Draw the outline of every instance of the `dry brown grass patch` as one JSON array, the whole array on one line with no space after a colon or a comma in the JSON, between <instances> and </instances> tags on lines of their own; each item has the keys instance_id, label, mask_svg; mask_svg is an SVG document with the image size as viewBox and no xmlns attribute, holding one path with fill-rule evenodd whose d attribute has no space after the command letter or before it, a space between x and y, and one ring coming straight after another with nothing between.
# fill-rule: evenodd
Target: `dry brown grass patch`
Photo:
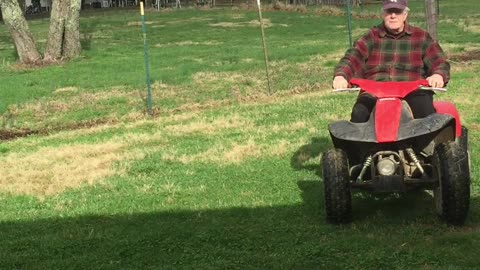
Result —
<instances>
[{"instance_id":1,"label":"dry brown grass patch","mask_svg":"<svg viewBox=\"0 0 480 270\"><path fill-rule=\"evenodd\" d=\"M212 46L216 46L222 44L222 42L214 41L197 42L191 41L181 41L183 42L178 42L162 44L159 44L153 45L158 48L170 46L196 46L201 45Z\"/></svg>"},{"instance_id":2,"label":"dry brown grass patch","mask_svg":"<svg viewBox=\"0 0 480 270\"><path fill-rule=\"evenodd\" d=\"M230 22L222 22L218 23L213 23L209 24L210 26L217 27L222 27L226 28L235 27L243 27L245 26L244 23Z\"/></svg>"},{"instance_id":3,"label":"dry brown grass patch","mask_svg":"<svg viewBox=\"0 0 480 270\"><path fill-rule=\"evenodd\" d=\"M193 75L193 79L196 84L209 84L222 82L231 83L239 83L244 82L248 80L251 84L256 85L263 84L263 79L257 78L256 73L245 74L241 73L229 72L198 72Z\"/></svg>"},{"instance_id":4,"label":"dry brown grass patch","mask_svg":"<svg viewBox=\"0 0 480 270\"><path fill-rule=\"evenodd\" d=\"M226 164L239 163L245 159L251 157L259 157L262 152L262 146L257 144L252 138L245 143L234 143L230 145L219 144L206 151L197 154L189 155L179 155L174 152L164 155L163 159L173 161L180 162L186 164L194 162L211 162L216 163L221 165Z\"/></svg>"},{"instance_id":5,"label":"dry brown grass patch","mask_svg":"<svg viewBox=\"0 0 480 270\"><path fill-rule=\"evenodd\" d=\"M260 21L258 20L251 20L253 21L245 22L226 22L212 23L208 26L217 27L231 28L240 27L244 27L248 26L253 27L257 27L260 25ZM269 19L262 19L263 26L267 28L273 26L273 25Z\"/></svg>"},{"instance_id":6,"label":"dry brown grass patch","mask_svg":"<svg viewBox=\"0 0 480 270\"><path fill-rule=\"evenodd\" d=\"M78 91L78 88L76 87L65 87L61 88L55 89L53 93L57 94L62 93L73 93Z\"/></svg>"},{"instance_id":7,"label":"dry brown grass patch","mask_svg":"<svg viewBox=\"0 0 480 270\"><path fill-rule=\"evenodd\" d=\"M196 22L204 22L213 20L213 18L197 17L193 17L188 19L182 20L170 20L166 23L171 24L187 23Z\"/></svg>"},{"instance_id":8,"label":"dry brown grass patch","mask_svg":"<svg viewBox=\"0 0 480 270\"><path fill-rule=\"evenodd\" d=\"M223 153L223 160L227 163L239 163L248 157L259 157L262 151L261 150L261 146L257 145L255 141L251 139L245 144L240 144L236 143L232 145L232 147Z\"/></svg>"},{"instance_id":9,"label":"dry brown grass patch","mask_svg":"<svg viewBox=\"0 0 480 270\"><path fill-rule=\"evenodd\" d=\"M49 61L48 61L41 59L36 60L36 61L28 63L24 63L18 62L12 65L8 66L8 69L15 71L27 71L34 70L54 65L61 65L65 62L63 60Z\"/></svg>"},{"instance_id":10,"label":"dry brown grass patch","mask_svg":"<svg viewBox=\"0 0 480 270\"><path fill-rule=\"evenodd\" d=\"M231 18L234 19L241 19L245 18L245 14L234 14L236 15L232 15Z\"/></svg>"},{"instance_id":11,"label":"dry brown grass patch","mask_svg":"<svg viewBox=\"0 0 480 270\"><path fill-rule=\"evenodd\" d=\"M455 61L451 61L450 59L451 69L451 74L455 74L461 72L472 72L476 73L477 72L476 70L478 69L476 65L471 63L472 62L464 62L460 63Z\"/></svg>"},{"instance_id":12,"label":"dry brown grass patch","mask_svg":"<svg viewBox=\"0 0 480 270\"><path fill-rule=\"evenodd\" d=\"M188 92L189 90L183 87L174 85L166 84L162 82L156 82L152 84L152 91L153 97L154 99L165 98L172 98L178 100L186 99L185 98L185 96L188 96Z\"/></svg>"},{"instance_id":13,"label":"dry brown grass patch","mask_svg":"<svg viewBox=\"0 0 480 270\"><path fill-rule=\"evenodd\" d=\"M321 15L340 16L344 16L345 13L344 10L337 7L325 5L326 6L321 6L321 7L316 9L315 12L316 15Z\"/></svg>"},{"instance_id":14,"label":"dry brown grass patch","mask_svg":"<svg viewBox=\"0 0 480 270\"><path fill-rule=\"evenodd\" d=\"M451 23L456 25L460 27L463 31L467 32L480 33L480 19L471 17L467 18L448 19L440 20L439 24L440 23Z\"/></svg>"},{"instance_id":15,"label":"dry brown grass patch","mask_svg":"<svg viewBox=\"0 0 480 270\"><path fill-rule=\"evenodd\" d=\"M476 49L472 50L469 50L458 53L452 53L448 54L448 59L452 61L459 62L469 62L477 60L480 60L480 49Z\"/></svg>"},{"instance_id":16,"label":"dry brown grass patch","mask_svg":"<svg viewBox=\"0 0 480 270\"><path fill-rule=\"evenodd\" d=\"M332 52L326 55L316 55L310 58L308 62L302 64L309 64L307 65L316 64L320 64L325 63L330 61L334 61L336 62L344 56L346 50L345 49L341 49L334 52Z\"/></svg>"},{"instance_id":17,"label":"dry brown grass patch","mask_svg":"<svg viewBox=\"0 0 480 270\"><path fill-rule=\"evenodd\" d=\"M210 163L214 163L219 165L238 164L245 161L246 159L270 156L281 156L293 151L296 148L305 143L302 142L295 143L285 140L280 140L273 144L259 144L253 137L242 143L236 142L231 144L225 143L220 143L205 151L196 154L188 155L183 154L179 155L175 150L164 154L163 159L164 160L179 162L186 164L195 162Z\"/></svg>"},{"instance_id":18,"label":"dry brown grass patch","mask_svg":"<svg viewBox=\"0 0 480 270\"><path fill-rule=\"evenodd\" d=\"M267 28L273 26L272 22L268 19L263 18L262 20L263 26ZM248 22L248 24L249 26L258 27L260 26L260 21L258 20L252 20Z\"/></svg>"},{"instance_id":19,"label":"dry brown grass patch","mask_svg":"<svg viewBox=\"0 0 480 270\"><path fill-rule=\"evenodd\" d=\"M126 98L130 104L137 104L140 98L137 91L126 92L119 88L113 88L109 91L94 93L76 91L76 88L66 88L62 89L57 89L56 93L59 94L52 99L46 100L39 100L35 102L27 103L16 107L17 114L26 113L31 113L37 119L45 118L46 116L55 117L55 114L81 108L92 106L101 101L113 98ZM66 92L75 93L75 95L63 96L65 95L59 95Z\"/></svg>"},{"instance_id":20,"label":"dry brown grass patch","mask_svg":"<svg viewBox=\"0 0 480 270\"><path fill-rule=\"evenodd\" d=\"M355 29L354 28L352 32L352 36L355 40L356 39L366 34L369 30L368 28L356 28Z\"/></svg>"},{"instance_id":21,"label":"dry brown grass patch","mask_svg":"<svg viewBox=\"0 0 480 270\"><path fill-rule=\"evenodd\" d=\"M193 155L184 155L175 157L176 160L183 163L200 162L211 162L219 164L226 164L239 163L245 159L249 157L259 157L262 151L261 146L257 145L253 139L249 139L246 143L234 143L228 146L223 144L219 144L208 150L204 152Z\"/></svg>"},{"instance_id":22,"label":"dry brown grass patch","mask_svg":"<svg viewBox=\"0 0 480 270\"><path fill-rule=\"evenodd\" d=\"M141 26L142 24L142 22L136 21L130 21L132 22L128 22L127 25L128 26ZM149 25L154 24L159 22L149 21L145 21L145 24Z\"/></svg>"},{"instance_id":23,"label":"dry brown grass patch","mask_svg":"<svg viewBox=\"0 0 480 270\"><path fill-rule=\"evenodd\" d=\"M114 168L114 163L118 161L130 158L140 158L131 153L127 154L124 150L124 145L120 143L106 143L94 145L67 145L59 147L46 147L32 153L14 153L0 157L0 190L14 194L24 194L42 197L52 195L87 184L92 185L99 182L105 178L114 175L122 173L126 168Z\"/></svg>"},{"instance_id":24,"label":"dry brown grass patch","mask_svg":"<svg viewBox=\"0 0 480 270\"><path fill-rule=\"evenodd\" d=\"M205 119L201 119L197 121L185 124L170 125L165 128L166 131L175 136L181 136L187 134L197 133L202 134L214 134L223 130L230 129L239 129L244 130L253 128L253 124L247 119L241 117L237 115L233 115L232 117L216 119L212 121L209 121Z\"/></svg>"}]
</instances>

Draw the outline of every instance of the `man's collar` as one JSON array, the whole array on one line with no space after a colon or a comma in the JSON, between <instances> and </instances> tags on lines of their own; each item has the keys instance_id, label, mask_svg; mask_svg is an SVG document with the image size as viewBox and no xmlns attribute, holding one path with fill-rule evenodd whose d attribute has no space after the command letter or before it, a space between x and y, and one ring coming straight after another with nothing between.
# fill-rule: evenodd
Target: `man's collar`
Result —
<instances>
[{"instance_id":1,"label":"man's collar","mask_svg":"<svg viewBox=\"0 0 480 270\"><path fill-rule=\"evenodd\" d=\"M379 36L383 38L384 37L388 34L392 35L390 36L395 36L391 34L387 31L387 30L383 22L378 26L379 32ZM412 33L411 27L409 26L407 22L405 22L404 30L398 35L406 34L411 35Z\"/></svg>"}]
</instances>

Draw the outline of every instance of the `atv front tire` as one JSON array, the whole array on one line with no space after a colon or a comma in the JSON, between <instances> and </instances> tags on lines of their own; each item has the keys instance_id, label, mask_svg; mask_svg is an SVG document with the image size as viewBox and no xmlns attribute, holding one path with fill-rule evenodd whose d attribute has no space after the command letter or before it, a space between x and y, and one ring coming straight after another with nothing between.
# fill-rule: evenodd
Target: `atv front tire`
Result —
<instances>
[{"instance_id":1,"label":"atv front tire","mask_svg":"<svg viewBox=\"0 0 480 270\"><path fill-rule=\"evenodd\" d=\"M456 139L457 144L458 144L466 151L468 151L468 129L464 126L462 126L461 129L461 136Z\"/></svg>"},{"instance_id":2,"label":"atv front tire","mask_svg":"<svg viewBox=\"0 0 480 270\"><path fill-rule=\"evenodd\" d=\"M446 142L437 146L433 157L433 161L437 174L439 180L438 185L434 190L434 194L435 206L438 214L450 225L463 225L468 213L470 201L470 177L468 155L464 145L453 142Z\"/></svg>"},{"instance_id":3,"label":"atv front tire","mask_svg":"<svg viewBox=\"0 0 480 270\"><path fill-rule=\"evenodd\" d=\"M337 149L331 149L323 153L322 160L322 171L324 186L324 194L325 202L326 218L329 223L338 224L351 222L352 217L351 200L351 193L349 181L348 159L346 154L343 150Z\"/></svg>"}]
</instances>

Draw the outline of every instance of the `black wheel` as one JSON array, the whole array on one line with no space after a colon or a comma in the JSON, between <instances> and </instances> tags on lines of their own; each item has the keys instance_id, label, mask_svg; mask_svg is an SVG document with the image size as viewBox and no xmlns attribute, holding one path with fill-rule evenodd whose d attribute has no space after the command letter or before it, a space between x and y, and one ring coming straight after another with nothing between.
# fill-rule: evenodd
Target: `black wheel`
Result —
<instances>
[{"instance_id":1,"label":"black wheel","mask_svg":"<svg viewBox=\"0 0 480 270\"><path fill-rule=\"evenodd\" d=\"M466 151L468 160L468 165L469 169L468 170L470 173L471 163L470 154L469 150L468 141L468 128L467 128L464 126L462 126L461 129L461 136L456 139L456 143L460 145L460 147Z\"/></svg>"},{"instance_id":2,"label":"black wheel","mask_svg":"<svg viewBox=\"0 0 480 270\"><path fill-rule=\"evenodd\" d=\"M434 190L434 195L435 205L437 212L448 224L455 225L463 225L468 213L470 201L470 175L469 168L468 153L462 145L454 142L447 142L437 146L433 157L433 161L437 174L439 180L438 185Z\"/></svg>"},{"instance_id":3,"label":"black wheel","mask_svg":"<svg viewBox=\"0 0 480 270\"><path fill-rule=\"evenodd\" d=\"M461 129L461 136L455 140L465 151L468 151L468 129L464 126L462 126Z\"/></svg>"},{"instance_id":4,"label":"black wheel","mask_svg":"<svg viewBox=\"0 0 480 270\"><path fill-rule=\"evenodd\" d=\"M324 186L324 191L326 215L327 221L334 224L347 223L351 222L352 217L351 202L351 193L349 181L348 160L346 153L339 149L331 149L322 154L322 171Z\"/></svg>"}]
</instances>

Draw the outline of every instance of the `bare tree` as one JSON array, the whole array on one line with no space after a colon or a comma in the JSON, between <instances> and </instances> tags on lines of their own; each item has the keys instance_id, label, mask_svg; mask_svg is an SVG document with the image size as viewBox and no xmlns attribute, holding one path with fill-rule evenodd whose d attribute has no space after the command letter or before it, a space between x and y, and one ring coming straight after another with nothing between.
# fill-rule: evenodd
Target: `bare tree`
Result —
<instances>
[{"instance_id":1,"label":"bare tree","mask_svg":"<svg viewBox=\"0 0 480 270\"><path fill-rule=\"evenodd\" d=\"M427 26L427 30L434 40L437 41L437 10L435 2L435 0L425 0L425 13Z\"/></svg>"},{"instance_id":2,"label":"bare tree","mask_svg":"<svg viewBox=\"0 0 480 270\"><path fill-rule=\"evenodd\" d=\"M51 62L65 58L72 58L79 55L81 51L79 24L79 17L81 4L81 0L54 0L52 4L52 8L48 38L44 56L44 61Z\"/></svg>"},{"instance_id":3,"label":"bare tree","mask_svg":"<svg viewBox=\"0 0 480 270\"><path fill-rule=\"evenodd\" d=\"M71 0L71 1L65 27L65 32L64 45L63 56L66 58L72 58L80 55L81 51L80 32L80 18L81 0Z\"/></svg>"},{"instance_id":4,"label":"bare tree","mask_svg":"<svg viewBox=\"0 0 480 270\"><path fill-rule=\"evenodd\" d=\"M79 18L80 16L81 0L53 0L49 32L47 42L43 59L37 48L34 40L19 4L18 0L0 0L0 6L4 21L10 31L19 59L20 63L38 63L42 60L49 63L62 59L68 59L80 55L81 51Z\"/></svg>"},{"instance_id":5,"label":"bare tree","mask_svg":"<svg viewBox=\"0 0 480 270\"><path fill-rule=\"evenodd\" d=\"M25 63L35 63L41 60L42 57L37 49L36 44L32 35L30 31L27 23L19 4L17 0L0 0L0 6L2 14L3 19L9 30L13 40L20 62Z\"/></svg>"}]
</instances>

